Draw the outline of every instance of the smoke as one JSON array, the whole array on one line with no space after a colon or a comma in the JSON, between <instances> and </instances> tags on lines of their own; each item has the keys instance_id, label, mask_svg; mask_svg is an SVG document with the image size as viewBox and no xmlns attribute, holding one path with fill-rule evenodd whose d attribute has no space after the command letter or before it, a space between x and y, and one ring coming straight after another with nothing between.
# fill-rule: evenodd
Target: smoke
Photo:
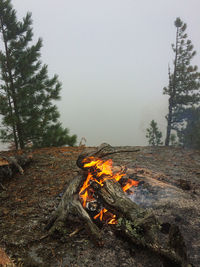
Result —
<instances>
[{"instance_id":1,"label":"smoke","mask_svg":"<svg viewBox=\"0 0 200 267\"><path fill-rule=\"evenodd\" d=\"M158 202L164 200L164 202L168 202L168 200L174 198L176 195L176 193L174 189L172 188L168 188L154 187L148 186L148 189L146 184L141 182L138 186L133 189L133 194L127 196L133 201L133 202L145 208L152 208L158 205Z\"/></svg>"}]
</instances>

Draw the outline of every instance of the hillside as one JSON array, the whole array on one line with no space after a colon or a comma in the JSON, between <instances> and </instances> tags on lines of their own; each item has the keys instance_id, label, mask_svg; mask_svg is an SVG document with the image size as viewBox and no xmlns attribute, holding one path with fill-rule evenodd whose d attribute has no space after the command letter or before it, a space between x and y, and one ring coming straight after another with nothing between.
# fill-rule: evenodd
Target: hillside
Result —
<instances>
[{"instance_id":1,"label":"hillside","mask_svg":"<svg viewBox=\"0 0 200 267\"><path fill-rule=\"evenodd\" d=\"M104 237L104 246L100 248L95 246L84 229L79 229L76 234L77 225L71 223L66 225L66 236L59 235L48 236L44 229L45 221L57 206L64 190L79 170L76 164L76 159L84 148L48 148L31 151L33 158L32 162L24 168L24 174L17 173L13 178L4 180L0 185L0 246L13 260L19 266L89 266L148 266L172 266L166 260L142 248L137 247L121 237L116 237L108 226L103 226ZM137 153L128 152L111 155L115 167L120 166L126 166L128 175L135 176L141 182L131 197L137 203L146 208L152 208L157 217L164 223L167 221L178 225L184 237L190 263L199 267L200 260L200 151L186 150L179 148L153 147L137 147ZM0 152L0 156L10 157L14 152ZM136 147L124 147L118 149L130 150ZM0 249L0 263L3 258Z\"/></svg>"}]
</instances>

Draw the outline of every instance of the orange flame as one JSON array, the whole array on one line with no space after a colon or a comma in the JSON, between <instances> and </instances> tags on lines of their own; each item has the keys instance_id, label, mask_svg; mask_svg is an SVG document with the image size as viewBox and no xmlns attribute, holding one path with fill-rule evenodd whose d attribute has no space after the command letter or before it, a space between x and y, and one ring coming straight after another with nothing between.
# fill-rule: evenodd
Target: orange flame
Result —
<instances>
[{"instance_id":1,"label":"orange flame","mask_svg":"<svg viewBox=\"0 0 200 267\"><path fill-rule=\"evenodd\" d=\"M109 224L117 224L116 215L113 214L109 212L107 222ZM101 222L103 220L104 214L108 213L108 210L104 208L95 216L94 215L94 219L95 219L99 218Z\"/></svg>"},{"instance_id":2,"label":"orange flame","mask_svg":"<svg viewBox=\"0 0 200 267\"><path fill-rule=\"evenodd\" d=\"M86 202L89 200L94 200L93 195L92 193L91 195L91 189L90 192L90 196L89 193L89 189L88 191L90 184L90 180L94 179L93 178L91 174L89 173L86 180L83 185L81 189L80 188L79 196L80 196L82 200L82 204L85 209L86 205Z\"/></svg>"},{"instance_id":3,"label":"orange flame","mask_svg":"<svg viewBox=\"0 0 200 267\"><path fill-rule=\"evenodd\" d=\"M111 179L117 182L126 174L121 171L117 172L118 173L113 174L112 167L112 161L111 159L104 161L104 160L93 157L88 157L83 160L84 166L84 168L88 168L88 174L86 179L83 185L80 190L79 195L82 201L82 204L85 209L87 202L94 200L94 191L91 187L90 185L92 181L93 181L103 186L105 181L109 179ZM95 219L99 218L100 221L104 220L104 217L107 218L106 221L109 224L117 224L116 215L110 213L107 209L103 208L94 218ZM137 186L138 182L131 179L128 179L126 185L122 187L123 191L125 192L133 186Z\"/></svg>"},{"instance_id":4,"label":"orange flame","mask_svg":"<svg viewBox=\"0 0 200 267\"><path fill-rule=\"evenodd\" d=\"M130 179L128 179L127 184L123 187L122 188L124 192L125 192L133 186L138 186L138 183L140 182Z\"/></svg>"},{"instance_id":5,"label":"orange flame","mask_svg":"<svg viewBox=\"0 0 200 267\"><path fill-rule=\"evenodd\" d=\"M99 216L99 218L101 222L103 218L103 214L108 211L107 210L107 209L103 208L95 217L94 215L94 219L97 219Z\"/></svg>"}]
</instances>

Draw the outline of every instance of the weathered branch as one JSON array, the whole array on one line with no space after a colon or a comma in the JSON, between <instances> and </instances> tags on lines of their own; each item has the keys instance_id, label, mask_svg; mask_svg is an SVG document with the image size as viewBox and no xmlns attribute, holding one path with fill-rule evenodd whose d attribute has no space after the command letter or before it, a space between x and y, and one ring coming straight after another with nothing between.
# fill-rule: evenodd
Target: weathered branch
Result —
<instances>
[{"instance_id":1,"label":"weathered branch","mask_svg":"<svg viewBox=\"0 0 200 267\"><path fill-rule=\"evenodd\" d=\"M104 186L99 188L97 193L101 198L106 208L118 215L118 223L115 230L121 232L125 236L126 236L134 243L150 249L155 252L160 254L180 264L185 265L187 262L186 249L183 238L178 227L174 225L170 226L169 232L167 235L162 233L162 225L154 215L152 210L146 210L140 207L129 199L124 193L119 184L111 180L106 180Z\"/></svg>"},{"instance_id":2,"label":"weathered branch","mask_svg":"<svg viewBox=\"0 0 200 267\"><path fill-rule=\"evenodd\" d=\"M101 242L101 236L99 228L93 223L89 215L80 203L78 193L82 184L84 179L84 175L77 175L72 181L69 185L64 194L61 200L57 209L52 215L45 229L50 231L50 233L52 233L56 230L60 230L64 225L67 220L69 220L70 216L70 215L75 216L76 216L81 220L79 221L83 221L87 229L92 235L97 242Z\"/></svg>"},{"instance_id":3,"label":"weathered branch","mask_svg":"<svg viewBox=\"0 0 200 267\"><path fill-rule=\"evenodd\" d=\"M21 175L22 174L24 173L23 167L32 161L32 155L22 154L23 155L18 155L10 157L1 156L0 159L0 181L2 181L6 178L11 178L15 172L19 171Z\"/></svg>"}]
</instances>

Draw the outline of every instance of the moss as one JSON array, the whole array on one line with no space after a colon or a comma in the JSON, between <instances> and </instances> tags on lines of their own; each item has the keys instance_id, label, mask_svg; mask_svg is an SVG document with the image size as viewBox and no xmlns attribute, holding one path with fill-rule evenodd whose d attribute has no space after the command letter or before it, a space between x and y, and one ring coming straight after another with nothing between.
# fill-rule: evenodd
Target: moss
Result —
<instances>
[{"instance_id":1,"label":"moss","mask_svg":"<svg viewBox=\"0 0 200 267\"><path fill-rule=\"evenodd\" d=\"M143 230L141 227L137 226L135 226L133 222L129 220L123 218L119 218L118 221L118 222L117 226L119 230L122 230L126 232L129 236L134 238L134 239L142 241L143 244L144 240L144 238L142 234L140 234L144 231Z\"/></svg>"},{"instance_id":2,"label":"moss","mask_svg":"<svg viewBox=\"0 0 200 267\"><path fill-rule=\"evenodd\" d=\"M136 230L136 229L132 227L132 225L131 221L125 220L126 229L132 233L132 232Z\"/></svg>"},{"instance_id":3,"label":"moss","mask_svg":"<svg viewBox=\"0 0 200 267\"><path fill-rule=\"evenodd\" d=\"M116 226L119 227L122 225L123 219L124 218L118 218L117 222L118 222Z\"/></svg>"}]
</instances>

